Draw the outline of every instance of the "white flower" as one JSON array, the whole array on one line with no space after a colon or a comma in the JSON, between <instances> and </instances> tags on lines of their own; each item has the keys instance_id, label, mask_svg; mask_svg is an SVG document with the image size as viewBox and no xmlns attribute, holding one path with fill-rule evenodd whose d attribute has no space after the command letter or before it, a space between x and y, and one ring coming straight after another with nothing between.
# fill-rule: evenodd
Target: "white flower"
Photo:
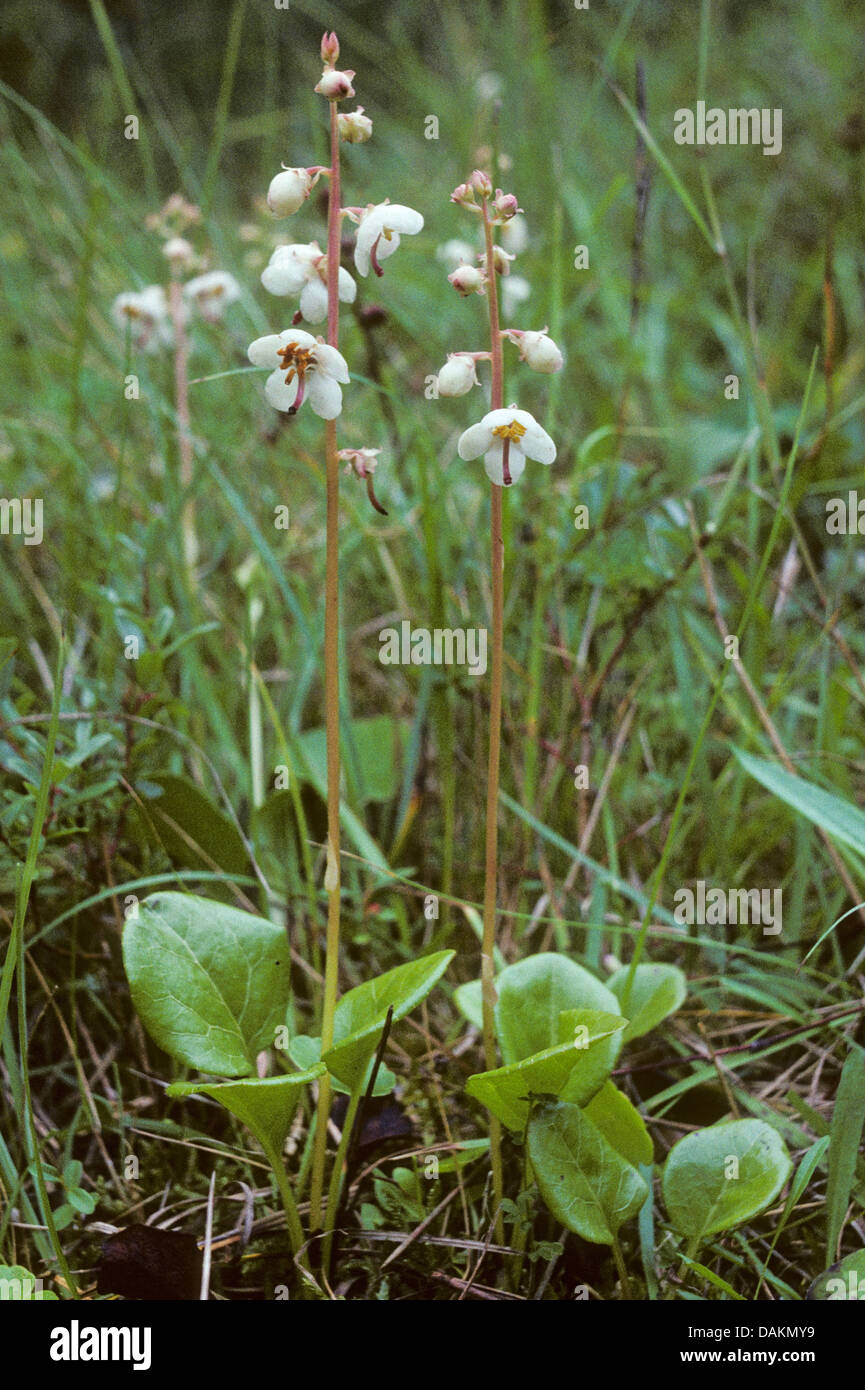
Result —
<instances>
[{"instance_id":1,"label":"white flower","mask_svg":"<svg viewBox=\"0 0 865 1390\"><path fill-rule=\"evenodd\" d=\"M274 368L265 384L265 396L276 410L295 414L304 399L308 398L312 410L324 420L335 419L342 411L342 394L339 383L347 384L350 379L346 362L338 350L300 329L290 329L278 334L267 335L254 341L248 348L248 358L253 365Z\"/></svg>"},{"instance_id":2,"label":"white flower","mask_svg":"<svg viewBox=\"0 0 865 1390\"><path fill-rule=\"evenodd\" d=\"M436 259L442 262L452 270L456 269L461 265L473 261L475 256L475 249L466 241L455 238L447 241L436 248L435 255Z\"/></svg>"},{"instance_id":3,"label":"white flower","mask_svg":"<svg viewBox=\"0 0 865 1390\"><path fill-rule=\"evenodd\" d=\"M524 251L528 245L529 241L527 222L523 213L519 212L501 226L500 233L500 242L504 249L513 255L517 255Z\"/></svg>"},{"instance_id":4,"label":"white flower","mask_svg":"<svg viewBox=\"0 0 865 1390\"><path fill-rule=\"evenodd\" d=\"M267 196L267 202L270 209L276 216L282 217L292 214L298 210L308 196L315 181L314 177L304 168L286 168L276 175L270 183Z\"/></svg>"},{"instance_id":5,"label":"white flower","mask_svg":"<svg viewBox=\"0 0 865 1390\"><path fill-rule=\"evenodd\" d=\"M337 117L338 130L340 138L347 143L365 143L371 138L373 129L371 119L363 114L364 108L359 106L356 111L349 113L339 113Z\"/></svg>"},{"instance_id":6,"label":"white flower","mask_svg":"<svg viewBox=\"0 0 865 1390\"><path fill-rule=\"evenodd\" d=\"M268 291L278 296L292 296L300 294L300 313L309 323L318 323L326 320L328 309L327 276L327 256L314 241L309 244L295 244L278 247L271 256L269 264L262 273L261 282ZM340 266L338 273L338 297L341 302L352 303L356 297L357 287L351 276Z\"/></svg>"},{"instance_id":7,"label":"white flower","mask_svg":"<svg viewBox=\"0 0 865 1390\"><path fill-rule=\"evenodd\" d=\"M501 287L502 313L507 318L511 317L519 305L529 298L531 294L531 286L523 276L511 274L502 280Z\"/></svg>"},{"instance_id":8,"label":"white flower","mask_svg":"<svg viewBox=\"0 0 865 1390\"><path fill-rule=\"evenodd\" d=\"M366 277L372 267L377 275L383 274L379 263L392 255L399 246L401 234L415 235L424 227L424 219L420 213L406 206L385 202L378 205L370 205L360 218L355 247L355 264L359 274Z\"/></svg>"},{"instance_id":9,"label":"white flower","mask_svg":"<svg viewBox=\"0 0 865 1390\"><path fill-rule=\"evenodd\" d=\"M533 370L548 374L552 374L560 370L563 364L563 355L553 340L547 336L546 329L539 331L524 331L511 329L506 331L506 335L520 350L520 358Z\"/></svg>"},{"instance_id":10,"label":"white flower","mask_svg":"<svg viewBox=\"0 0 865 1390\"><path fill-rule=\"evenodd\" d=\"M332 101L355 96L355 92L352 86L352 80L355 75L355 70L347 70L341 71L327 65L324 70L321 78L314 88L315 92L323 95Z\"/></svg>"},{"instance_id":11,"label":"white flower","mask_svg":"<svg viewBox=\"0 0 865 1390\"><path fill-rule=\"evenodd\" d=\"M191 267L194 260L194 253L192 245L183 237L175 236L169 238L163 245L163 255L171 262L179 267Z\"/></svg>"},{"instance_id":12,"label":"white flower","mask_svg":"<svg viewBox=\"0 0 865 1390\"><path fill-rule=\"evenodd\" d=\"M448 354L448 360L439 372L437 380L439 395L447 397L455 397L467 394L478 381L474 357L467 353Z\"/></svg>"},{"instance_id":13,"label":"white flower","mask_svg":"<svg viewBox=\"0 0 865 1390\"><path fill-rule=\"evenodd\" d=\"M484 271L476 267L468 265L461 265L448 276L449 281L461 296L465 297L473 293L484 294L487 278Z\"/></svg>"},{"instance_id":14,"label":"white flower","mask_svg":"<svg viewBox=\"0 0 865 1390\"><path fill-rule=\"evenodd\" d=\"M229 272L214 270L200 275L188 281L184 287L184 294L198 309L204 318L211 322L215 322L221 319L225 308L240 298L241 292L239 284Z\"/></svg>"},{"instance_id":15,"label":"white flower","mask_svg":"<svg viewBox=\"0 0 865 1390\"><path fill-rule=\"evenodd\" d=\"M554 441L529 413L512 406L506 409L493 410L463 433L458 443L458 452L461 458L470 460L483 455L486 474L497 486L508 486L522 475L527 457L547 465L551 464L557 455Z\"/></svg>"},{"instance_id":16,"label":"white flower","mask_svg":"<svg viewBox=\"0 0 865 1390\"><path fill-rule=\"evenodd\" d=\"M160 286L152 285L139 292L128 292L117 295L112 306L112 317L124 335L129 331L134 348L148 352L156 351L160 346L169 345L173 342L173 331L169 309L164 289Z\"/></svg>"}]
</instances>

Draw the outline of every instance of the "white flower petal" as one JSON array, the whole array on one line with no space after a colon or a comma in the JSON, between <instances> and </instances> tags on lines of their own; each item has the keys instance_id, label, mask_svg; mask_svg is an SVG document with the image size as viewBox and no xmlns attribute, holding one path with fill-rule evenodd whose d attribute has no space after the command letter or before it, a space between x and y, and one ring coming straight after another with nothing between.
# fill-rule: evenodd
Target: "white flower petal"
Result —
<instances>
[{"instance_id":1,"label":"white flower petal","mask_svg":"<svg viewBox=\"0 0 865 1390\"><path fill-rule=\"evenodd\" d=\"M521 423L526 423L518 419L522 413L530 422L533 418L525 412L521 412L515 409L497 408L484 416L481 422L490 432L499 427L508 425L516 419Z\"/></svg>"},{"instance_id":2,"label":"white flower petal","mask_svg":"<svg viewBox=\"0 0 865 1390\"><path fill-rule=\"evenodd\" d=\"M282 335L270 334L257 339L248 347L248 358L253 365L273 368L279 364L278 350L282 345Z\"/></svg>"},{"instance_id":3,"label":"white flower petal","mask_svg":"<svg viewBox=\"0 0 865 1390\"><path fill-rule=\"evenodd\" d=\"M350 380L349 370L346 360L337 349L327 344L318 344L315 353L316 361L320 369L326 374L335 380L344 384L348 384Z\"/></svg>"},{"instance_id":4,"label":"white flower petal","mask_svg":"<svg viewBox=\"0 0 865 1390\"><path fill-rule=\"evenodd\" d=\"M384 231L378 243L376 249L376 258L380 263L390 257L399 248L400 242L400 237L398 232L394 231L388 236Z\"/></svg>"},{"instance_id":5,"label":"white flower petal","mask_svg":"<svg viewBox=\"0 0 865 1390\"><path fill-rule=\"evenodd\" d=\"M265 386L265 395L270 404L279 411L287 412L293 405L298 392L298 380L296 375L290 384L285 383L285 374L281 369L272 373L267 379Z\"/></svg>"},{"instance_id":6,"label":"white flower petal","mask_svg":"<svg viewBox=\"0 0 865 1390\"><path fill-rule=\"evenodd\" d=\"M307 387L307 395L311 409L321 418L327 420L335 419L342 411L342 391L336 380L325 373L315 372L310 376Z\"/></svg>"},{"instance_id":7,"label":"white flower petal","mask_svg":"<svg viewBox=\"0 0 865 1390\"><path fill-rule=\"evenodd\" d=\"M327 289L318 277L308 280L301 291L300 300L300 308L304 319L311 323L319 323L327 319L328 307L328 296Z\"/></svg>"},{"instance_id":8,"label":"white flower petal","mask_svg":"<svg viewBox=\"0 0 865 1390\"><path fill-rule=\"evenodd\" d=\"M489 448L492 438L491 430L487 426L488 416L481 422L469 427L461 436L458 442L458 452L460 457L465 460L470 460L478 457Z\"/></svg>"},{"instance_id":9,"label":"white flower petal","mask_svg":"<svg viewBox=\"0 0 865 1390\"><path fill-rule=\"evenodd\" d=\"M286 346L290 344L302 349L311 349L317 347L317 340L313 335L299 328L290 328L282 332L279 336L281 346Z\"/></svg>"},{"instance_id":10,"label":"white flower petal","mask_svg":"<svg viewBox=\"0 0 865 1390\"><path fill-rule=\"evenodd\" d=\"M340 301L347 303L353 303L357 294L357 285L349 273L343 267L339 267L338 278L338 297Z\"/></svg>"},{"instance_id":11,"label":"white flower petal","mask_svg":"<svg viewBox=\"0 0 865 1390\"><path fill-rule=\"evenodd\" d=\"M550 435L526 412L516 412L521 416L525 415L530 422L527 426L525 435L520 439L520 448L529 457L538 462L549 465L555 460L557 451L556 446Z\"/></svg>"},{"instance_id":12,"label":"white flower petal","mask_svg":"<svg viewBox=\"0 0 865 1390\"><path fill-rule=\"evenodd\" d=\"M357 230L354 256L356 269L361 276L365 277L369 274L371 267L370 253L376 240L380 235L382 230L380 220L376 215L375 209L361 220Z\"/></svg>"},{"instance_id":13,"label":"white flower petal","mask_svg":"<svg viewBox=\"0 0 865 1390\"><path fill-rule=\"evenodd\" d=\"M502 443L498 441L494 447L486 452L484 456L484 465L486 473L491 482L501 487L505 486L502 461L503 449ZM512 483L517 481L524 471L526 458L522 450L511 441L509 452L509 472Z\"/></svg>"},{"instance_id":14,"label":"white flower petal","mask_svg":"<svg viewBox=\"0 0 865 1390\"><path fill-rule=\"evenodd\" d=\"M284 296L295 295L300 291L305 282L305 272L300 269L296 262L286 259L276 263L272 262L262 271L260 279L264 288L274 295Z\"/></svg>"},{"instance_id":15,"label":"white flower petal","mask_svg":"<svg viewBox=\"0 0 865 1390\"><path fill-rule=\"evenodd\" d=\"M408 234L418 234L424 226L424 218L420 213L413 209L404 205L394 204L385 204L382 211L382 225L393 232Z\"/></svg>"}]
</instances>

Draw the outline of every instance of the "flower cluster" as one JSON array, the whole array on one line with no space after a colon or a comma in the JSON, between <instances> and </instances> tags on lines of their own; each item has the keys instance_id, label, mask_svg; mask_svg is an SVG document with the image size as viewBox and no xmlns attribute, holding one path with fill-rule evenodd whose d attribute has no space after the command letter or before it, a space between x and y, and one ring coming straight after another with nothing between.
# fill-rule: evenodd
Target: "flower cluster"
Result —
<instances>
[{"instance_id":1,"label":"flower cluster","mask_svg":"<svg viewBox=\"0 0 865 1390\"><path fill-rule=\"evenodd\" d=\"M436 378L439 396L456 397L468 394L478 384L477 363L494 359L494 380L501 380L501 341L508 341L518 348L520 360L534 371L551 375L563 367L563 354L544 329L497 328L498 281L507 287L511 264L527 243L524 214L515 195L493 187L491 179L479 168L451 194L451 201L483 220L485 250L476 254L469 243L457 239L446 243L437 251L438 259L454 266L447 278L461 296L486 295L495 290L491 305L491 323L498 330L490 352L451 352ZM504 408L493 399L493 409L461 435L458 445L459 456L467 460L483 457L486 474L497 487L509 487L524 472L526 457L550 465L556 457L556 444L531 415L515 405ZM505 245L494 243L494 229L498 229Z\"/></svg>"},{"instance_id":2,"label":"flower cluster","mask_svg":"<svg viewBox=\"0 0 865 1390\"><path fill-rule=\"evenodd\" d=\"M184 233L201 218L199 209L178 195L173 195L159 212L148 217L146 226L163 237L162 252L169 265L171 281L181 285L182 299L173 309L169 297L162 285L151 285L138 292L123 292L116 297L112 306L112 317L122 333L129 334L132 345L137 351L152 352L174 344L178 322L184 323L192 310L211 323L219 321L227 307L241 297L239 282L229 272L207 268L207 258L198 255Z\"/></svg>"},{"instance_id":3,"label":"flower cluster","mask_svg":"<svg viewBox=\"0 0 865 1390\"><path fill-rule=\"evenodd\" d=\"M264 386L266 398L275 409L294 415L305 401L323 420L335 420L342 411L342 386L350 382L349 366L337 347L335 330L331 332L331 293L341 303L355 303L358 284L338 260L341 239L334 234L330 217L327 250L317 240L277 245L260 277L263 287L276 296L298 298L299 306L288 330L256 339L247 350L252 364L271 369ZM382 275L382 264L399 248L401 236L418 234L424 225L421 213L386 199L382 203L337 208L337 228L345 217L357 226L353 261L358 276ZM321 43L322 75L314 90L330 102L333 149L336 153L339 143L360 144L370 140L374 126L362 107L350 112L337 111L337 104L354 96L354 70L338 68L339 44L335 34L325 33ZM283 166L270 183L266 202L276 217L292 216L304 206L320 177L331 179L331 199L341 188L338 162L336 169L319 166ZM363 448L339 451L350 472L366 483L371 503L384 515L372 488L372 476L380 450ZM301 319L312 325L328 322L328 342L297 327Z\"/></svg>"}]
</instances>

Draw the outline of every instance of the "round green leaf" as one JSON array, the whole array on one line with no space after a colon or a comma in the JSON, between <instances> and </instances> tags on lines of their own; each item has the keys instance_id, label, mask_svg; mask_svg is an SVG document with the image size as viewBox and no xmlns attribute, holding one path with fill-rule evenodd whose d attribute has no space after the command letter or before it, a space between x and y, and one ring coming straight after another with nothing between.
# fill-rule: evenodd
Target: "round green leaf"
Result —
<instances>
[{"instance_id":1,"label":"round green leaf","mask_svg":"<svg viewBox=\"0 0 865 1390\"><path fill-rule=\"evenodd\" d=\"M779 1194L790 1173L792 1165L784 1142L773 1128L761 1120L748 1119L722 1123L688 1135L677 1143L669 1153L663 1172L663 1196L671 1221L677 1229L698 1243L715 1233L734 1227L763 1211Z\"/></svg>"},{"instance_id":2,"label":"round green leaf","mask_svg":"<svg viewBox=\"0 0 865 1390\"><path fill-rule=\"evenodd\" d=\"M630 1163L636 1167L652 1164L654 1155L651 1138L641 1115L628 1098L612 1082L608 1081L584 1108L584 1114L601 1132L610 1144Z\"/></svg>"},{"instance_id":3,"label":"round green leaf","mask_svg":"<svg viewBox=\"0 0 865 1390\"><path fill-rule=\"evenodd\" d=\"M275 1028L283 1022L290 984L290 959L285 931L267 921L239 910L192 895L168 892L149 896L126 923L123 938L123 959L135 1007L153 1040L173 1057L202 1071L227 1077L254 1073L256 1054L273 1042Z\"/></svg>"},{"instance_id":4,"label":"round green leaf","mask_svg":"<svg viewBox=\"0 0 865 1390\"><path fill-rule=\"evenodd\" d=\"M687 978L677 966L659 963L637 965L627 1008L628 1024L623 1037L624 1043L646 1034L681 1006L687 996ZM622 1003L630 967L625 966L616 971L608 980L609 988Z\"/></svg>"},{"instance_id":5,"label":"round green leaf","mask_svg":"<svg viewBox=\"0 0 865 1390\"><path fill-rule=\"evenodd\" d=\"M323 1057L328 1070L354 1094L363 1088L379 1042L389 1008L393 1005L393 1022L401 1019L427 995L444 973L455 952L449 949L407 963L361 984L343 996L337 1006L334 1019L334 1044Z\"/></svg>"},{"instance_id":6,"label":"round green leaf","mask_svg":"<svg viewBox=\"0 0 865 1390\"><path fill-rule=\"evenodd\" d=\"M852 1253L830 1267L813 1282L806 1295L807 1300L818 1301L865 1301L865 1250L860 1250Z\"/></svg>"},{"instance_id":7,"label":"round green leaf","mask_svg":"<svg viewBox=\"0 0 865 1390\"><path fill-rule=\"evenodd\" d=\"M637 1170L611 1145L600 1131L577 1106L557 1101L543 1105L532 1114L528 1128L528 1152L542 1197L556 1219L589 1242L610 1245L622 1224L640 1210L648 1195L648 1186Z\"/></svg>"},{"instance_id":8,"label":"round green leaf","mask_svg":"<svg viewBox=\"0 0 865 1390\"><path fill-rule=\"evenodd\" d=\"M504 1063L511 1064L554 1046L560 1041L558 1018L563 1011L583 1009L621 1015L621 1008L614 994L584 968L558 953L539 953L504 969L497 978L496 1027ZM617 1050L621 1043L617 1037L612 1044Z\"/></svg>"},{"instance_id":9,"label":"round green leaf","mask_svg":"<svg viewBox=\"0 0 865 1390\"><path fill-rule=\"evenodd\" d=\"M510 1129L524 1130L533 1100L541 1096L576 1096L578 1104L588 1099L603 1082L603 1060L599 1071L597 1057L605 1054L605 1042L625 1025L619 1015L587 1010L573 1010L560 1017L569 1019L565 1041L507 1066L470 1076L466 1084L467 1092L480 1101ZM575 1045L574 1036L580 1028L580 1045Z\"/></svg>"}]
</instances>

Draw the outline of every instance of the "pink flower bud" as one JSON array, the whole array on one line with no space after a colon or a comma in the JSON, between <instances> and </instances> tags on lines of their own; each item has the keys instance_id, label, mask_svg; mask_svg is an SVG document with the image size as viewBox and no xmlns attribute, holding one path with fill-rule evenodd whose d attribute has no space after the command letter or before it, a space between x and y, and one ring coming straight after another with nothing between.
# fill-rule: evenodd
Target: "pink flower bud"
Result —
<instances>
[{"instance_id":1,"label":"pink flower bud","mask_svg":"<svg viewBox=\"0 0 865 1390\"><path fill-rule=\"evenodd\" d=\"M447 277L449 281L461 296L467 296L472 293L484 294L485 290L486 278L483 271L475 267L464 265L459 267Z\"/></svg>"},{"instance_id":2,"label":"pink flower bud","mask_svg":"<svg viewBox=\"0 0 865 1390\"><path fill-rule=\"evenodd\" d=\"M470 184L466 182L457 186L450 196L450 200L460 205L478 210L475 203L474 191Z\"/></svg>"},{"instance_id":3,"label":"pink flower bud","mask_svg":"<svg viewBox=\"0 0 865 1390\"><path fill-rule=\"evenodd\" d=\"M334 32L326 32L323 36L321 43L321 59L323 63L329 66L334 66L339 56L340 49L337 37Z\"/></svg>"},{"instance_id":4,"label":"pink flower bud","mask_svg":"<svg viewBox=\"0 0 865 1390\"><path fill-rule=\"evenodd\" d=\"M487 174L480 170L475 170L471 176L470 183L474 190L483 198L489 198L492 194L492 185L490 179Z\"/></svg>"},{"instance_id":5,"label":"pink flower bud","mask_svg":"<svg viewBox=\"0 0 865 1390\"><path fill-rule=\"evenodd\" d=\"M328 67L324 71L320 80L313 90L331 100L340 100L346 98L354 97L355 93L351 81L355 74L354 70L347 70L343 71Z\"/></svg>"},{"instance_id":6,"label":"pink flower bud","mask_svg":"<svg viewBox=\"0 0 865 1390\"><path fill-rule=\"evenodd\" d=\"M509 221L515 215L522 210L515 195L503 193L501 189L497 189L493 205L495 213L497 219L503 222Z\"/></svg>"}]
</instances>

